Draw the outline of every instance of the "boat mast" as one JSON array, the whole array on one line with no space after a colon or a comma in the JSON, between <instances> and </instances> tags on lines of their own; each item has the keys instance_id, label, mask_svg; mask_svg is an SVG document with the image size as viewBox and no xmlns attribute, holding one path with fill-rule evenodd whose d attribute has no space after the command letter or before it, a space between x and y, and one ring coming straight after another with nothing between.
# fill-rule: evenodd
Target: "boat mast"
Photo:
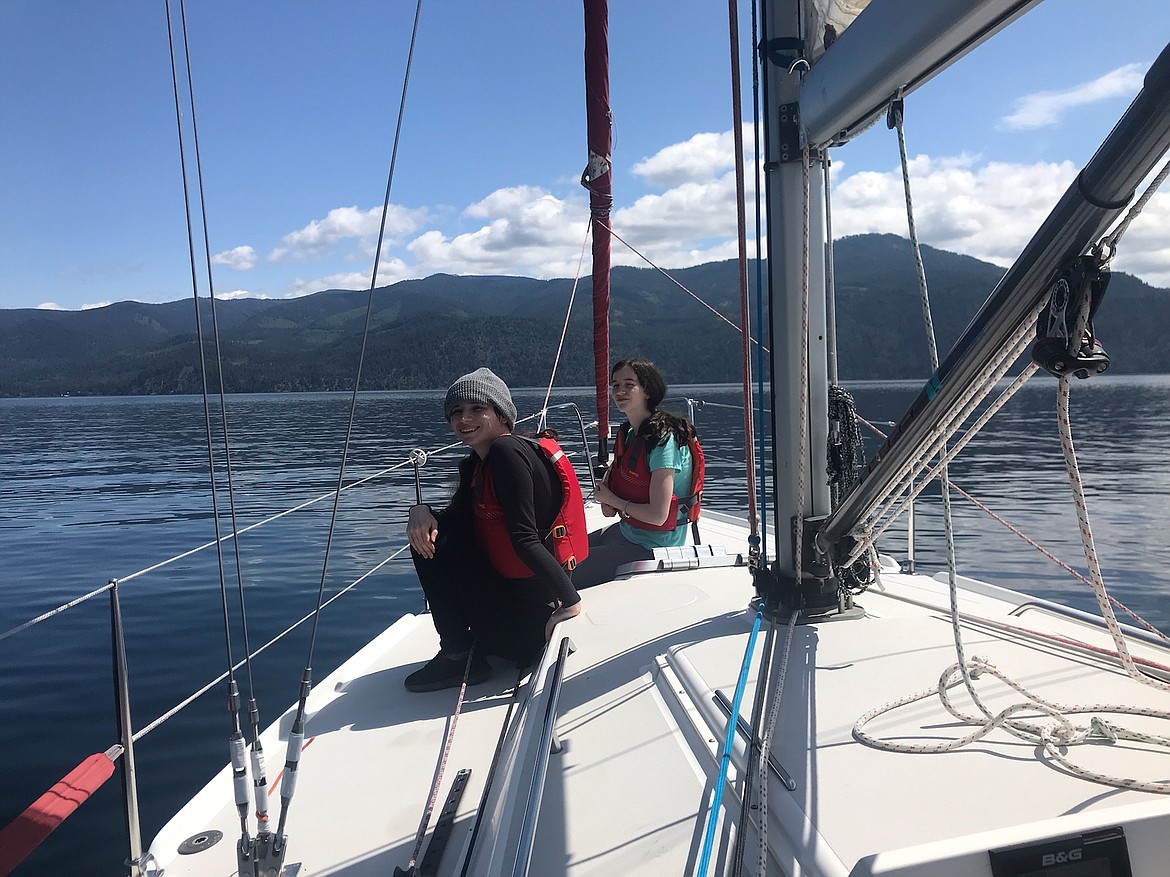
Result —
<instances>
[{"instance_id":1,"label":"boat mast","mask_svg":"<svg viewBox=\"0 0 1170 877\"><path fill-rule=\"evenodd\" d=\"M589 189L592 233L592 293L595 382L599 440L597 463L603 469L608 463L609 411L609 329L608 316L610 292L610 217L613 200L610 169L612 116L609 103L608 37L608 0L584 0L585 32L585 59L588 161L580 182Z\"/></svg>"},{"instance_id":2,"label":"boat mast","mask_svg":"<svg viewBox=\"0 0 1170 877\"><path fill-rule=\"evenodd\" d=\"M765 152L764 169L768 235L768 289L771 306L770 336L773 437L775 571L784 590L799 589L804 606L837 606L836 584L813 576L808 562L801 562L801 582L796 582L795 521L826 516L830 510L830 492L826 477L828 413L824 238L823 167L814 155L809 171L807 200L799 94L802 75L806 70L801 0L782 0L764 4L762 45L760 49L764 100ZM802 351L807 347L807 379L802 388ZM808 297L807 329L803 304L806 276ZM804 248L807 203L808 253Z\"/></svg>"},{"instance_id":3,"label":"boat mast","mask_svg":"<svg viewBox=\"0 0 1170 877\"><path fill-rule=\"evenodd\" d=\"M775 498L776 573L781 590L806 610L823 612L838 605L836 579L818 531L832 511L827 472L828 368L825 265L824 151L865 128L898 92L909 93L1035 5L1041 0L933 0L928 5L911 0L872 0L824 54L812 58L812 46L820 35L806 32L809 0L762 0L764 33L760 54L764 87L765 163L771 329ZM799 567L795 556L796 520L801 520L802 549ZM802 389L802 349L808 348L807 390ZM806 198L804 149L810 151ZM802 309L806 281L808 306L807 323ZM833 512L834 527L843 515ZM808 252L804 250L806 221Z\"/></svg>"}]
</instances>

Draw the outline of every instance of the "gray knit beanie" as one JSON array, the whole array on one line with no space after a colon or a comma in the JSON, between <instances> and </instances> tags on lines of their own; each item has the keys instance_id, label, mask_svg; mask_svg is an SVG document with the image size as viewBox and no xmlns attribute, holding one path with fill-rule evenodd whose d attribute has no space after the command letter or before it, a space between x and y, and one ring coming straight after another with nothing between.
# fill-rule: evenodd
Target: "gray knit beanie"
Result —
<instances>
[{"instance_id":1,"label":"gray knit beanie","mask_svg":"<svg viewBox=\"0 0 1170 877\"><path fill-rule=\"evenodd\" d=\"M451 385L444 400L444 409L445 419L449 422L454 408L459 404L478 403L493 406L501 413L510 426L514 426L517 416L517 411L508 388L503 381L488 368L482 367L475 371L462 376Z\"/></svg>"}]
</instances>

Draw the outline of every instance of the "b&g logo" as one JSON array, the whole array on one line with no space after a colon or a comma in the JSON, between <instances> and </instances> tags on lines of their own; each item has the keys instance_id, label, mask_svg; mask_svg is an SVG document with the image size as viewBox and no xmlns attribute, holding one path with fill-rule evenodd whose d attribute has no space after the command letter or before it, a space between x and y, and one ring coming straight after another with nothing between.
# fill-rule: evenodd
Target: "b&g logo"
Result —
<instances>
[{"instance_id":1,"label":"b&g logo","mask_svg":"<svg viewBox=\"0 0 1170 877\"><path fill-rule=\"evenodd\" d=\"M1076 848L1071 850L1045 854L1042 857L1042 867L1045 867L1079 861L1082 859L1083 853L1081 848Z\"/></svg>"}]
</instances>

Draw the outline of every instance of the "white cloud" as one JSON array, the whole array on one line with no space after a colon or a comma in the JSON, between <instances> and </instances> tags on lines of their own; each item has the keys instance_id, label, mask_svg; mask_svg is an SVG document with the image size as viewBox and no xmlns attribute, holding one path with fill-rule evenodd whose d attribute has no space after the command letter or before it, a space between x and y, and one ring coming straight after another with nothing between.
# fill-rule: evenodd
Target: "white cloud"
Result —
<instances>
[{"instance_id":1,"label":"white cloud","mask_svg":"<svg viewBox=\"0 0 1170 877\"><path fill-rule=\"evenodd\" d=\"M256 254L253 247L244 245L212 255L211 263L225 266L234 270L245 271L253 269L256 264Z\"/></svg>"},{"instance_id":2,"label":"white cloud","mask_svg":"<svg viewBox=\"0 0 1170 877\"><path fill-rule=\"evenodd\" d=\"M585 233L589 214L583 199L562 200L543 190L532 187L512 187L498 190L464 210L463 217L487 221L472 231L450 236L434 229L423 232L405 247L420 275L442 272L457 274L517 274L540 278L566 275L567 264L575 266L567 273L572 277Z\"/></svg>"},{"instance_id":3,"label":"white cloud","mask_svg":"<svg viewBox=\"0 0 1170 877\"><path fill-rule=\"evenodd\" d=\"M284 298L295 298L326 290L336 289L345 290L369 290L371 273L356 271L337 273L314 279L296 278L288 285ZM402 280L420 277L425 275L409 266L400 259L383 257L379 266L377 286L387 286Z\"/></svg>"},{"instance_id":4,"label":"white cloud","mask_svg":"<svg viewBox=\"0 0 1170 877\"><path fill-rule=\"evenodd\" d=\"M938 159L920 155L911 161L910 174L917 232L922 243L979 258L1003 266L1010 265L1077 174L1072 162L1024 164L982 162L975 155ZM835 237L869 232L907 235L907 220L900 167L886 172L861 172L841 177L833 192L833 228Z\"/></svg>"},{"instance_id":5,"label":"white cloud","mask_svg":"<svg viewBox=\"0 0 1170 877\"><path fill-rule=\"evenodd\" d=\"M255 292L243 289L238 289L227 292L216 292L216 296L217 300L230 300L243 299L247 298L265 300L271 297L261 292Z\"/></svg>"},{"instance_id":6,"label":"white cloud","mask_svg":"<svg viewBox=\"0 0 1170 877\"><path fill-rule=\"evenodd\" d=\"M1120 96L1131 97L1141 88L1145 65L1134 63L1118 68L1096 79L1062 91L1038 92L1023 96L1015 102L1013 112L1001 120L1001 126L1014 130L1038 128L1056 124L1064 113L1071 109L1098 101Z\"/></svg>"},{"instance_id":7,"label":"white cloud","mask_svg":"<svg viewBox=\"0 0 1170 877\"><path fill-rule=\"evenodd\" d=\"M279 245L267 256L270 262L314 260L332 254L338 245L347 240L371 242L377 238L382 216L382 207L362 211L355 206L331 209L324 219L313 221L303 228L285 235ZM391 240L400 238L417 230L425 212L392 205L387 214L385 234Z\"/></svg>"},{"instance_id":8,"label":"white cloud","mask_svg":"<svg viewBox=\"0 0 1170 877\"><path fill-rule=\"evenodd\" d=\"M663 188L670 188L699 179L708 179L734 166L734 141L731 130L720 134L710 133L699 133L681 143L671 145L632 166L631 171L651 185ZM744 142L748 144L752 143L749 131Z\"/></svg>"},{"instance_id":9,"label":"white cloud","mask_svg":"<svg viewBox=\"0 0 1170 877\"><path fill-rule=\"evenodd\" d=\"M410 238L387 243L379 269L378 286L437 273L519 275L539 278L572 277L589 269L589 253L580 261L589 217L585 193L562 198L535 186L501 188L464 209L454 230L433 223ZM1017 163L985 160L982 156L965 154L947 157L919 155L910 162L917 226L922 243L975 257L1005 267L1011 264L1076 176L1077 168L1070 162ZM701 135L658 152L640 164L642 176L662 187L613 212L613 230L654 265L669 270L737 256L733 140L727 135ZM836 237L871 232L908 234L900 169L852 172L841 162L833 162L833 226ZM1156 197L1125 238L1115 266L1159 285L1170 285L1170 245L1162 231L1170 222L1170 197ZM348 234L365 242L349 251L353 260L370 254L373 241L365 236L373 213L348 208L334 211L300 240L302 255ZM297 278L286 286L286 295L295 296L330 288L367 289L369 270L326 274L315 279ZM613 264L645 266L646 261L614 238ZM754 186L753 173L747 173L747 186Z\"/></svg>"}]
</instances>

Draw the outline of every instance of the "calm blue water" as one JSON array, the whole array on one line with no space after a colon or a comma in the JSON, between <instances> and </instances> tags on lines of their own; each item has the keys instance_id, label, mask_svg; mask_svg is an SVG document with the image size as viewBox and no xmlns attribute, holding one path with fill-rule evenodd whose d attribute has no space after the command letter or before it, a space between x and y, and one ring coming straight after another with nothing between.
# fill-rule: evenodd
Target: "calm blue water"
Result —
<instances>
[{"instance_id":1,"label":"calm blue water","mask_svg":"<svg viewBox=\"0 0 1170 877\"><path fill-rule=\"evenodd\" d=\"M215 538L202 401L192 397L102 399L0 400L0 570L4 571L0 633L118 577L127 630L134 725L138 730L223 671L227 654L216 552L208 549L145 575L133 574ZM241 536L239 543L251 648L257 648L312 609L319 587L350 400L346 394L229 396L229 430L237 523L242 528L320 496L328 498ZM1170 488L1170 377L1100 378L1074 388L1074 431L1107 582L1116 596L1162 628L1170 626L1165 570L1170 565L1165 508ZM0 785L0 824L5 824L81 759L114 743L108 597L103 595L0 643L0 748L5 754ZM1084 566L1055 431L1053 382L1036 378L951 467L954 481L1077 568ZM221 684L137 745L144 841L226 761L229 726ZM402 546L405 509L415 498L410 467L390 471L342 494L325 583L327 597L345 587ZM365 478L403 461L412 447L435 449L449 442L436 392L363 395L356 411L346 482ZM956 500L960 571L1092 610L1093 598L1082 585L967 503ZM324 611L313 658L314 679L319 679L404 612L423 608L409 560L394 560ZM49 840L17 875L80 873L115 876L126 856L119 783L114 778ZM742 415L737 388L709 387L679 390L709 403L696 415L708 458L707 502L716 509L743 510ZM264 725L293 701L309 644L307 624L253 662L254 679ZM862 415L874 422L896 419L918 390L917 383L852 385ZM937 495L919 503L919 568L939 570L944 560ZM433 458L422 477L425 498L440 502L450 489L457 450ZM236 596L235 561L230 542L225 550L233 656L244 654ZM231 531L220 434L215 439L222 531ZM574 419L562 414L554 422L571 451L581 449ZM882 546L887 553L903 555L905 534L893 533ZM518 392L521 413L538 408L541 394ZM576 401L589 411L591 391L554 397Z\"/></svg>"}]
</instances>

